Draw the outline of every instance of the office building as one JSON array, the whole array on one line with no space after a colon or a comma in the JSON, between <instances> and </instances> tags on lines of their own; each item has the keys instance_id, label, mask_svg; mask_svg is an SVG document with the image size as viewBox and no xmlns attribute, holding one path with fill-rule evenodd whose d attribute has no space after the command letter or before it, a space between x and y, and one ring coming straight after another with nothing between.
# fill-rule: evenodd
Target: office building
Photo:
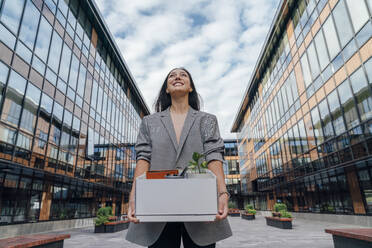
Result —
<instances>
[{"instance_id":1,"label":"office building","mask_svg":"<svg viewBox=\"0 0 372 248\"><path fill-rule=\"evenodd\" d=\"M239 143L240 170L242 183L242 191L247 201L252 202L260 209L272 209L275 202L285 202L291 211L305 212L368 215L372 214L372 98L371 94L372 78L372 25L371 21L372 1L358 0L282 0L277 11L243 98L232 128L232 132L237 132Z\"/></svg>"},{"instance_id":2,"label":"office building","mask_svg":"<svg viewBox=\"0 0 372 248\"><path fill-rule=\"evenodd\" d=\"M0 7L0 184L0 225L18 223L93 217L100 206L112 206L114 215L124 214L128 198L128 194L135 164L135 156L133 147L141 118L149 112L128 68L94 1L66 0L0 0Z\"/></svg>"},{"instance_id":3,"label":"office building","mask_svg":"<svg viewBox=\"0 0 372 248\"><path fill-rule=\"evenodd\" d=\"M231 201L235 202L236 207L243 208L243 204L241 196L241 192L240 188L241 186L240 181L239 166L238 151L237 146L238 144L236 139L224 139L224 144L225 148L224 153L224 162L223 166L225 177L225 181L227 189L231 196L230 202Z\"/></svg>"}]
</instances>

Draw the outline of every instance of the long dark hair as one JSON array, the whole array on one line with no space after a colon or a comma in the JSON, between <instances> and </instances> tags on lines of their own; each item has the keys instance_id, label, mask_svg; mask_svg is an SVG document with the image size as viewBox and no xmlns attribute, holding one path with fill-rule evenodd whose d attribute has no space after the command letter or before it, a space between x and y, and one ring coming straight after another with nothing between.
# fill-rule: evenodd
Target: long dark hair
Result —
<instances>
[{"instance_id":1,"label":"long dark hair","mask_svg":"<svg viewBox=\"0 0 372 248\"><path fill-rule=\"evenodd\" d=\"M185 68L181 67L179 68L175 68L170 71L167 75L164 81L157 98L155 102L155 111L158 112L164 111L166 109L170 106L171 106L171 98L170 94L166 93L167 85L167 81L169 76L172 71L176 69L180 69L186 72L188 75L190 79L190 83L192 90L193 91L189 93L188 99L189 101L189 105L196 110L200 110L200 97L196 90L191 74Z\"/></svg>"}]
</instances>

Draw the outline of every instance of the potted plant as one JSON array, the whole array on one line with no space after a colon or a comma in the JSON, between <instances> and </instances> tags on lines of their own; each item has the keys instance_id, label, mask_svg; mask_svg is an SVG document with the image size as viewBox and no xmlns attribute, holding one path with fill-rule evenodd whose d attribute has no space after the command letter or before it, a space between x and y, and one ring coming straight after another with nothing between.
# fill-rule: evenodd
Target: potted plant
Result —
<instances>
[{"instance_id":1,"label":"potted plant","mask_svg":"<svg viewBox=\"0 0 372 248\"><path fill-rule=\"evenodd\" d=\"M287 207L286 204L282 203L276 203L274 206L274 211L272 212L272 216L275 217L280 217L280 212L283 211L287 211Z\"/></svg>"},{"instance_id":2,"label":"potted plant","mask_svg":"<svg viewBox=\"0 0 372 248\"><path fill-rule=\"evenodd\" d=\"M228 215L234 217L238 217L240 216L240 212L238 208L237 208L235 203L230 201L229 200L228 206L229 208Z\"/></svg>"},{"instance_id":3,"label":"potted plant","mask_svg":"<svg viewBox=\"0 0 372 248\"><path fill-rule=\"evenodd\" d=\"M105 231L105 223L109 222L109 217L112 216L112 208L110 207L103 207L99 209L97 213L97 217L95 220L95 233L104 233Z\"/></svg>"},{"instance_id":4,"label":"potted plant","mask_svg":"<svg viewBox=\"0 0 372 248\"><path fill-rule=\"evenodd\" d=\"M287 210L287 206L283 203L276 203L274 206L274 210L272 213L273 216L271 217L266 217L265 216L267 225L277 227L283 229L292 229L292 220L293 220L292 216Z\"/></svg>"},{"instance_id":5,"label":"potted plant","mask_svg":"<svg viewBox=\"0 0 372 248\"><path fill-rule=\"evenodd\" d=\"M193 159L189 161L189 163L188 167L192 172L202 174L200 173L205 173L205 171L207 168L207 163L205 160L201 163L198 161L204 157L204 155L202 154L200 154L196 152L194 152L192 158Z\"/></svg>"},{"instance_id":6,"label":"potted plant","mask_svg":"<svg viewBox=\"0 0 372 248\"><path fill-rule=\"evenodd\" d=\"M242 218L247 220L251 220L255 219L256 210L254 209L252 204L246 204L245 209L245 210L241 215Z\"/></svg>"}]
</instances>

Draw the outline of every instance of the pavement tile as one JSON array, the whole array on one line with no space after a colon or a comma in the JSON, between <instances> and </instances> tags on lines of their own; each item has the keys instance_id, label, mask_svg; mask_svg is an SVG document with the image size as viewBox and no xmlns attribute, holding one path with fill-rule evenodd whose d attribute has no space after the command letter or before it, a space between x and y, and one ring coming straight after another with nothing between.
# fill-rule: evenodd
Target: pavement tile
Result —
<instances>
[{"instance_id":1,"label":"pavement tile","mask_svg":"<svg viewBox=\"0 0 372 248\"><path fill-rule=\"evenodd\" d=\"M335 223L315 221L311 221L303 219L295 219L293 222L293 229L289 230L285 230L267 226L264 216L256 216L256 219L250 221L241 219L240 217L228 217L233 231L233 236L217 243L217 248L270 248L275 247L298 248L333 248L333 244L332 235L325 233L325 228L363 228L362 226L346 225ZM71 238L66 240L64 247L69 248L79 247L80 248L93 248L104 247L117 248L121 247L130 248L137 248L141 247L125 240L126 230L117 233L99 234L95 234L93 228L72 229L53 233L66 233L71 234Z\"/></svg>"}]
</instances>

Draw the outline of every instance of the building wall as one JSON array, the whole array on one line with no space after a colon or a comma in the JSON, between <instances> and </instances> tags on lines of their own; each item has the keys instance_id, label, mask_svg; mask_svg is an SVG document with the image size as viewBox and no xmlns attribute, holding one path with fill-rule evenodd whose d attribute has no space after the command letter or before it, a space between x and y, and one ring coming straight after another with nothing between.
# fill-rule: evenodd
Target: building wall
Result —
<instances>
[{"instance_id":1,"label":"building wall","mask_svg":"<svg viewBox=\"0 0 372 248\"><path fill-rule=\"evenodd\" d=\"M277 43L269 45L265 52L269 54L265 68L260 68L258 85L249 93L251 97L238 133L241 170L242 193L257 204L261 209L272 209L274 202L285 202L291 211L298 211L357 214L372 214L372 115L372 58L372 24L371 20L372 8L372 1L331 0L309 1L300 1L284 1L284 24L279 34L280 39Z\"/></svg>"},{"instance_id":2,"label":"building wall","mask_svg":"<svg viewBox=\"0 0 372 248\"><path fill-rule=\"evenodd\" d=\"M0 0L0 188L0 224L92 217L100 206L113 206L113 213L118 215L125 213L128 192L135 164L135 156L133 146L143 111L147 107L139 104L140 100L130 89L130 77L121 66L106 37L100 37L94 16L76 0L52 0L48 1L34 0Z\"/></svg>"}]
</instances>

